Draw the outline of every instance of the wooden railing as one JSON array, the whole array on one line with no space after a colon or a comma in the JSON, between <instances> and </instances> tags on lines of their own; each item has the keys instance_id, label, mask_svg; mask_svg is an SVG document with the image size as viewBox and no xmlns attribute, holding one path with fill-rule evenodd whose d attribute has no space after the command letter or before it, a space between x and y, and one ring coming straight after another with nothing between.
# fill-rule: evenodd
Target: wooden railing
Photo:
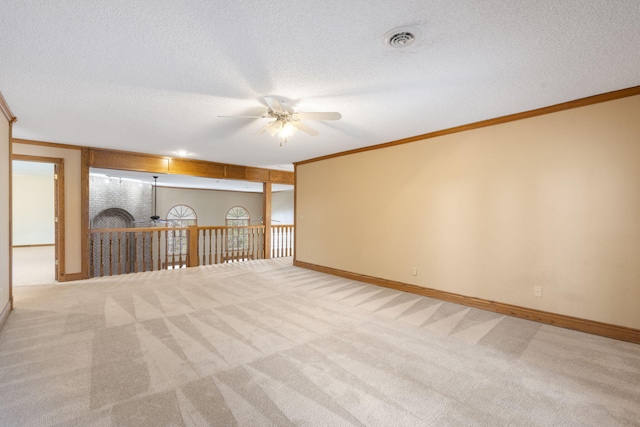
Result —
<instances>
[{"instance_id":1,"label":"wooden railing","mask_svg":"<svg viewBox=\"0 0 640 427\"><path fill-rule=\"evenodd\" d=\"M197 254L199 265L206 265L217 264L227 262L234 262L264 258L264 234L265 228L262 224L258 226L248 226L226 227L222 226L204 227L196 227L198 235L197 246Z\"/></svg>"},{"instance_id":2,"label":"wooden railing","mask_svg":"<svg viewBox=\"0 0 640 427\"><path fill-rule=\"evenodd\" d=\"M184 228L172 227L100 229L90 230L89 238L90 277L97 277L167 269L190 267L265 258L265 225L229 227L220 226L206 227L188 227ZM294 225L279 225L271 227L271 247L270 254L272 258L293 256Z\"/></svg>"},{"instance_id":3,"label":"wooden railing","mask_svg":"<svg viewBox=\"0 0 640 427\"><path fill-rule=\"evenodd\" d=\"M294 236L294 225L277 225L275 226L271 226L271 257L273 258L293 256Z\"/></svg>"}]
</instances>

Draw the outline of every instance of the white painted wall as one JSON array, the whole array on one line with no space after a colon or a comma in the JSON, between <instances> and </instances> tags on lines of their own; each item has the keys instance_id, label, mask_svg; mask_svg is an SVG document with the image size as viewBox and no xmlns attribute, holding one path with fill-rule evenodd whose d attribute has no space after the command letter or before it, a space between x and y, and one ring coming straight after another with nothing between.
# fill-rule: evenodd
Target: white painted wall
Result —
<instances>
[{"instance_id":1,"label":"white painted wall","mask_svg":"<svg viewBox=\"0 0 640 427\"><path fill-rule=\"evenodd\" d=\"M54 211L54 181L53 177L54 165L49 163L50 170L48 175L33 175L13 174L13 246L51 244L55 244Z\"/></svg>"}]
</instances>

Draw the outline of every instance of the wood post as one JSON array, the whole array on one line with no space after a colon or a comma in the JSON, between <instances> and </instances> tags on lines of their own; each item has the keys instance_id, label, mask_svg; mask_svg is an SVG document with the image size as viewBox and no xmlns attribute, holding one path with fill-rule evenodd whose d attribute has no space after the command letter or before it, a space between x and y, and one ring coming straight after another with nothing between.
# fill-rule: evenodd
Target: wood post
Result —
<instances>
[{"instance_id":1,"label":"wood post","mask_svg":"<svg viewBox=\"0 0 640 427\"><path fill-rule=\"evenodd\" d=\"M190 226L188 232L188 241L189 243L187 261L188 259L188 267L195 267L199 266L198 243L198 226Z\"/></svg>"},{"instance_id":2,"label":"wood post","mask_svg":"<svg viewBox=\"0 0 640 427\"><path fill-rule=\"evenodd\" d=\"M272 242L271 241L271 221L272 199L272 184L269 182L264 182L263 185L263 223L265 227L264 230L264 259L270 259L271 257Z\"/></svg>"}]
</instances>

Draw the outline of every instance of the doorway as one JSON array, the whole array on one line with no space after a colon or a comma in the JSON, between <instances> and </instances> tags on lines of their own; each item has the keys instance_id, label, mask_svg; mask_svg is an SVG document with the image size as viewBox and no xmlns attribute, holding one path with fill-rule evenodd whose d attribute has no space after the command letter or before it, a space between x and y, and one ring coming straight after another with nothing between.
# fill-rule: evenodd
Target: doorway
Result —
<instances>
[{"instance_id":1,"label":"doorway","mask_svg":"<svg viewBox=\"0 0 640 427\"><path fill-rule=\"evenodd\" d=\"M62 261L63 241L63 206L61 202L63 183L63 159L17 155L12 156L12 208L13 212L12 231L12 277L12 286L42 285L52 284L59 280L64 271Z\"/></svg>"}]
</instances>

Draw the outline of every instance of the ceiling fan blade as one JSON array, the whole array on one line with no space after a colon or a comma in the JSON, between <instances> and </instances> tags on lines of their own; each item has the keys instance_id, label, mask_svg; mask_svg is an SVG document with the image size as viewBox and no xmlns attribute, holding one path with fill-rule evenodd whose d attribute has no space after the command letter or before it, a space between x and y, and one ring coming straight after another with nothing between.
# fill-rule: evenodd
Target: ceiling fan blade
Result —
<instances>
[{"instance_id":1,"label":"ceiling fan blade","mask_svg":"<svg viewBox=\"0 0 640 427\"><path fill-rule=\"evenodd\" d=\"M269 107L273 112L280 113L285 113L280 103L277 99L270 97L264 97L265 100Z\"/></svg>"},{"instance_id":2,"label":"ceiling fan blade","mask_svg":"<svg viewBox=\"0 0 640 427\"><path fill-rule=\"evenodd\" d=\"M316 136L319 135L319 132L303 123L299 121L290 121L289 123L298 129L312 136Z\"/></svg>"},{"instance_id":3,"label":"ceiling fan blade","mask_svg":"<svg viewBox=\"0 0 640 427\"><path fill-rule=\"evenodd\" d=\"M278 122L279 124L279 121L275 121L270 123L265 127L266 130L272 137L275 136L279 129Z\"/></svg>"},{"instance_id":4,"label":"ceiling fan blade","mask_svg":"<svg viewBox=\"0 0 640 427\"><path fill-rule=\"evenodd\" d=\"M298 119L303 120L338 120L342 117L340 113L336 112L299 112L295 114L297 115Z\"/></svg>"},{"instance_id":5,"label":"ceiling fan blade","mask_svg":"<svg viewBox=\"0 0 640 427\"><path fill-rule=\"evenodd\" d=\"M261 135L267 132L267 127L270 125L268 124L259 129L254 135Z\"/></svg>"}]
</instances>

